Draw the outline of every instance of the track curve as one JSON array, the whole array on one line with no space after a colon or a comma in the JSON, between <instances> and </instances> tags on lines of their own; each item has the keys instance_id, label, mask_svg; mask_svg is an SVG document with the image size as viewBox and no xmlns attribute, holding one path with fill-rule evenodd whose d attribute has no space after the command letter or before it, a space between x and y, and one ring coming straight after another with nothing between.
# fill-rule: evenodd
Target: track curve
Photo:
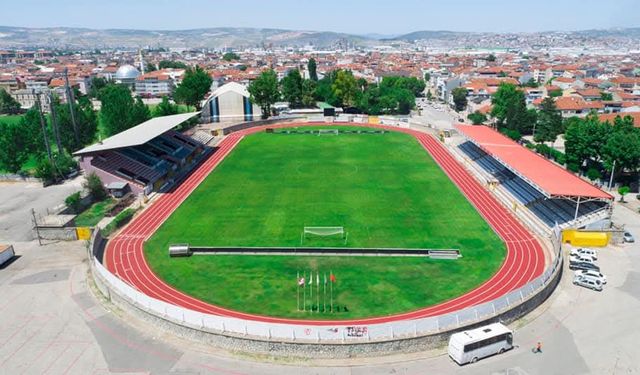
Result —
<instances>
[{"instance_id":1,"label":"track curve","mask_svg":"<svg viewBox=\"0 0 640 375\"><path fill-rule=\"evenodd\" d=\"M147 263L144 255L143 244L240 141L246 135L261 131L267 128L315 125L328 125L324 123L288 123L246 129L229 135L219 144L218 149L203 162L180 184L171 192L162 194L115 237L108 242L105 254L105 263L108 270L139 291L159 300L203 313L264 322L308 325L373 324L427 317L449 313L489 301L509 293L542 274L545 263L544 251L533 235L521 224L473 177L463 167L433 136L415 130L378 125L362 125L346 123L340 125L373 127L402 132L414 136L504 242L507 250L505 260L497 272L489 280L467 293L453 299L428 307L409 312L387 316L349 320L312 320L279 318L246 313L227 309L204 302L179 291L156 276Z\"/></svg>"}]
</instances>

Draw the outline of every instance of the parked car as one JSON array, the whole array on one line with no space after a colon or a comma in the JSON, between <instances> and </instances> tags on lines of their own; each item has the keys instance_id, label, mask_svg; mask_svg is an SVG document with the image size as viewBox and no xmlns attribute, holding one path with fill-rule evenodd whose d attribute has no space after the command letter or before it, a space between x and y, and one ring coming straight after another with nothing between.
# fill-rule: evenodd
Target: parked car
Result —
<instances>
[{"instance_id":1,"label":"parked car","mask_svg":"<svg viewBox=\"0 0 640 375\"><path fill-rule=\"evenodd\" d=\"M635 241L633 236L630 232L626 231L625 231L623 235L623 238L624 242L630 243L634 243Z\"/></svg>"},{"instance_id":2,"label":"parked car","mask_svg":"<svg viewBox=\"0 0 640 375\"><path fill-rule=\"evenodd\" d=\"M577 254L573 255L574 254L570 255L570 262L582 262L595 263L596 258L595 260L592 256L585 254Z\"/></svg>"},{"instance_id":3,"label":"parked car","mask_svg":"<svg viewBox=\"0 0 640 375\"><path fill-rule=\"evenodd\" d=\"M570 270L589 270L600 271L600 268L596 264L587 262L574 262L570 261L569 266Z\"/></svg>"},{"instance_id":4,"label":"parked car","mask_svg":"<svg viewBox=\"0 0 640 375\"><path fill-rule=\"evenodd\" d=\"M597 260L597 251L589 248L579 248L575 249L571 249L570 255L586 255L590 256L595 260Z\"/></svg>"},{"instance_id":5,"label":"parked car","mask_svg":"<svg viewBox=\"0 0 640 375\"><path fill-rule=\"evenodd\" d=\"M585 287L594 290L598 291L602 291L603 289L603 284L598 280L590 278L579 276L575 276L574 279L573 283L576 285Z\"/></svg>"},{"instance_id":6,"label":"parked car","mask_svg":"<svg viewBox=\"0 0 640 375\"><path fill-rule=\"evenodd\" d=\"M578 270L573 274L576 276L586 277L590 277L598 279L603 283L601 284L607 284L607 277L598 271L592 270Z\"/></svg>"}]
</instances>

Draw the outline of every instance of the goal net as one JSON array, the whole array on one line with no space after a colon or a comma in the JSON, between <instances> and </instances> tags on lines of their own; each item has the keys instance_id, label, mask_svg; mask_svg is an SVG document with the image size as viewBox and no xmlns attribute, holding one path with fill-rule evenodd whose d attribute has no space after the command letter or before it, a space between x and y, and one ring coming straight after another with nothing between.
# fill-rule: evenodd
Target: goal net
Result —
<instances>
[{"instance_id":1,"label":"goal net","mask_svg":"<svg viewBox=\"0 0 640 375\"><path fill-rule=\"evenodd\" d=\"M335 236L338 238L343 239L346 245L347 239L347 234L342 226L319 226L309 227L305 226L301 237L301 245L307 238L315 236L324 237Z\"/></svg>"},{"instance_id":2,"label":"goal net","mask_svg":"<svg viewBox=\"0 0 640 375\"><path fill-rule=\"evenodd\" d=\"M319 129L318 131L318 135L339 135L339 131L336 129Z\"/></svg>"}]
</instances>

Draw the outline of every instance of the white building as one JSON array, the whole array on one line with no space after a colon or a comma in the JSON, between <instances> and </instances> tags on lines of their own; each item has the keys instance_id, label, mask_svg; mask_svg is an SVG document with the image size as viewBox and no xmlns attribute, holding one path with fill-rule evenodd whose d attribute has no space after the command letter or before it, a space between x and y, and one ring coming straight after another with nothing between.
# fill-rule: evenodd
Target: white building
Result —
<instances>
[{"instance_id":1,"label":"white building","mask_svg":"<svg viewBox=\"0 0 640 375\"><path fill-rule=\"evenodd\" d=\"M201 117L206 122L237 122L250 121L260 119L261 115L261 111L260 107L252 103L249 99L250 95L245 86L235 82L231 82L221 86L212 93L203 105Z\"/></svg>"},{"instance_id":2,"label":"white building","mask_svg":"<svg viewBox=\"0 0 640 375\"><path fill-rule=\"evenodd\" d=\"M178 85L181 80L184 73L184 69L165 69L148 73L138 76L135 82L135 90L137 94L147 97L158 97L171 95L176 86Z\"/></svg>"}]
</instances>

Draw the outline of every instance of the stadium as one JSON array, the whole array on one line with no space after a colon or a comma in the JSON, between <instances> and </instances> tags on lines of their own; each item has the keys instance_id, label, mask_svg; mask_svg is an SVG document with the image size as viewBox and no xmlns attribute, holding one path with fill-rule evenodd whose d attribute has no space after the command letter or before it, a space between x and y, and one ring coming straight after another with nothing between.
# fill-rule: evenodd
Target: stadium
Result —
<instances>
[{"instance_id":1,"label":"stadium","mask_svg":"<svg viewBox=\"0 0 640 375\"><path fill-rule=\"evenodd\" d=\"M541 303L552 291L560 276L559 230L601 221L606 214L611 197L486 127L459 125L456 139L399 124L386 125L364 122L290 122L248 126L221 137L214 147L203 146L199 161L157 194L143 211L106 243L99 279L128 290L129 302L186 326L255 339L301 342L316 336L315 343L393 340L404 337L418 337L492 319L519 316ZM153 142L185 118L176 118L154 133L148 132L137 141ZM169 248L182 249L181 257L169 257ZM567 209L544 209L548 204ZM561 178L562 184L543 183ZM566 191L552 190L561 185Z\"/></svg>"}]
</instances>

